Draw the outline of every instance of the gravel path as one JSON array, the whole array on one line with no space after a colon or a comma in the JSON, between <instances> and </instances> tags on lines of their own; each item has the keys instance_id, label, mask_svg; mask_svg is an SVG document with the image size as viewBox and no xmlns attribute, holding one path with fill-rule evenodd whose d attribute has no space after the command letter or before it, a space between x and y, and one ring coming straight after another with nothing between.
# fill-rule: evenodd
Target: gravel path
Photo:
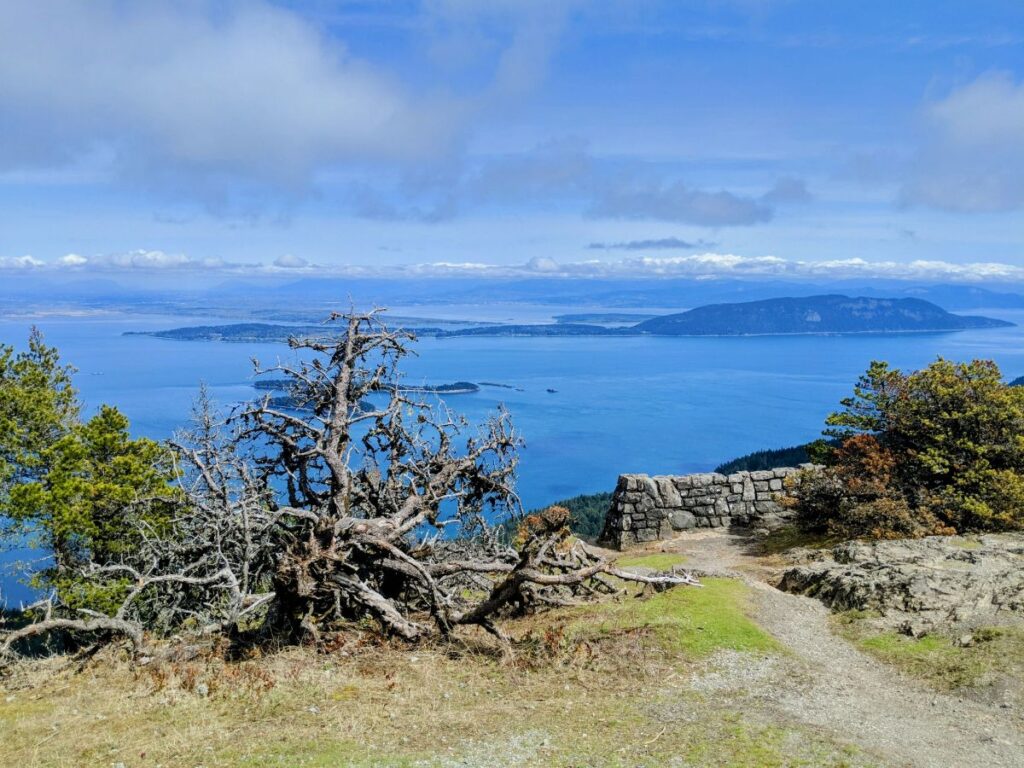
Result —
<instances>
[{"instance_id":1,"label":"gravel path","mask_svg":"<svg viewBox=\"0 0 1024 768\"><path fill-rule=\"evenodd\" d=\"M978 766L994 768L1024 768L1024 732L1011 711L992 705L937 692L899 673L860 651L829 629L829 610L816 600L782 592L765 582L765 572L756 559L746 554L743 539L717 530L672 541L671 550L685 553L692 568L705 573L738 576L752 587L757 622L791 650L795 657L768 663L740 659L736 653L713 658L703 679L695 682L696 687L728 689L732 677L736 688L770 712L830 731L841 740L859 746L880 757L888 765L944 768Z\"/></svg>"}]
</instances>

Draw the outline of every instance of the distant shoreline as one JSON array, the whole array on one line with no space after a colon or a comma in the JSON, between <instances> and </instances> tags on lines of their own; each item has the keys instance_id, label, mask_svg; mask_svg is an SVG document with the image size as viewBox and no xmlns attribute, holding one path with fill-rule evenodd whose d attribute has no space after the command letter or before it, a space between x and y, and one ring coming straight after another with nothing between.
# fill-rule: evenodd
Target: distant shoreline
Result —
<instances>
[{"instance_id":1,"label":"distant shoreline","mask_svg":"<svg viewBox=\"0 0 1024 768\"><path fill-rule=\"evenodd\" d=\"M896 329L833 331L770 332L758 333L681 333L663 334L627 329L612 329L602 328L594 332L556 332L561 324L543 324L535 327L546 329L542 332L529 332L518 330L502 332L500 328L488 328L475 332L445 331L427 332L408 329L420 338L448 339L481 337L486 338L595 338L611 336L622 337L670 338L746 338L779 337L832 336L895 335L953 333L972 330L990 330L996 327ZM329 334L315 336L299 333L293 333L286 336L232 336L219 333L178 335L178 331L187 331L188 327L181 329L169 329L165 331L124 331L123 336L146 336L171 341L242 343L286 343L290 337L313 338L330 338Z\"/></svg>"},{"instance_id":2,"label":"distant shoreline","mask_svg":"<svg viewBox=\"0 0 1024 768\"><path fill-rule=\"evenodd\" d=\"M586 322L563 322L567 319L611 317L610 313L563 315L554 323L532 324L512 323L500 325L486 324L454 329L407 326L406 331L417 336L438 338L479 337L681 336L695 337L830 336L873 334L938 333L981 328L1012 327L1013 323L995 318L953 314L932 303L919 299L880 299L831 294L798 298L784 298L728 304L711 304L678 313L653 317L626 327L612 327ZM322 325L283 326L249 322L232 324L183 327L161 331L140 332L159 338L253 342L276 342L298 337L321 339L337 337ZM620 319L629 315L613 315Z\"/></svg>"}]
</instances>

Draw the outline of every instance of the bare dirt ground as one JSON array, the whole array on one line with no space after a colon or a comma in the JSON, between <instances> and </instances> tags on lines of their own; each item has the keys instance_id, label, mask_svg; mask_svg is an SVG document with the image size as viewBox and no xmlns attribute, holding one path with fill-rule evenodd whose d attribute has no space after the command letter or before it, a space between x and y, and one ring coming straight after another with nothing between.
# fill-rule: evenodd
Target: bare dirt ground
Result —
<instances>
[{"instance_id":1,"label":"bare dirt ground","mask_svg":"<svg viewBox=\"0 0 1024 768\"><path fill-rule=\"evenodd\" d=\"M736 706L750 706L823 730L880 757L886 765L946 768L953 766L1024 767L1024 714L1000 704L982 702L937 691L866 654L830 629L830 611L816 600L779 591L771 584L778 571L750 553L746 539L726 531L697 532L660 545L661 550L685 554L688 567L701 574L739 577L752 588L754 619L791 651L787 654L756 660L739 653L720 651L707 662L704 672L693 680L694 687L728 699Z\"/></svg>"}]
</instances>

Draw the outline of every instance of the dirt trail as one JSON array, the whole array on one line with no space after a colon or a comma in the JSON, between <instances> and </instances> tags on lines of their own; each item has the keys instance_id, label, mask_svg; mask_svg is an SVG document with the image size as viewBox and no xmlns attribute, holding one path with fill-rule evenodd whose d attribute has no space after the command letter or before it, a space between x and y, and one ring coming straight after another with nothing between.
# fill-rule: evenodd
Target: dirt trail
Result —
<instances>
[{"instance_id":1,"label":"dirt trail","mask_svg":"<svg viewBox=\"0 0 1024 768\"><path fill-rule=\"evenodd\" d=\"M685 553L690 566L709 575L719 574L740 577L752 587L757 622L792 651L795 658L770 663L752 680L743 660L728 654L708 665L709 684L728 691L730 675L737 678L736 690L763 705L766 711L777 712L803 723L828 730L840 739L879 755L886 765L946 768L978 766L1024 768L1024 733L1019 716L1001 707L934 691L863 653L829 629L829 610L816 600L779 591L765 581L771 571L747 553L744 539L723 531L707 531L677 539L662 548Z\"/></svg>"}]
</instances>

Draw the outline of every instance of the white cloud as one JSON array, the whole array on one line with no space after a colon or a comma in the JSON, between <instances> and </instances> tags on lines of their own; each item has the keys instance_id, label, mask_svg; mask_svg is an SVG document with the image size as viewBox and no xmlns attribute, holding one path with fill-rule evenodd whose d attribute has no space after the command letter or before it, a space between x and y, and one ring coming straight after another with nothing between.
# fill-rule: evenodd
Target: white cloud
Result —
<instances>
[{"instance_id":1,"label":"white cloud","mask_svg":"<svg viewBox=\"0 0 1024 768\"><path fill-rule=\"evenodd\" d=\"M301 257L290 254L285 254L276 258L273 262L273 266L286 270L303 269L311 266L310 262Z\"/></svg>"},{"instance_id":2,"label":"white cloud","mask_svg":"<svg viewBox=\"0 0 1024 768\"><path fill-rule=\"evenodd\" d=\"M1007 143L1024 145L1024 83L1016 83L1008 72L994 72L982 76L971 83L954 91L945 99L937 102L930 107L930 113L939 123L949 138L965 146L985 147Z\"/></svg>"},{"instance_id":3,"label":"white cloud","mask_svg":"<svg viewBox=\"0 0 1024 768\"><path fill-rule=\"evenodd\" d=\"M389 50L375 51L376 61L355 55L344 41L363 31L340 12L328 23L319 8L289 7L271 0L192 0L180 3L126 3L119 0L48 0L44 2L4 2L0 30L0 174L72 167L86 158L89 172L177 196L203 201L211 211L242 215L307 194L318 179L338 173L367 178L427 171L458 158L474 123L504 117L542 80L575 0L505 0L484 4L467 0L427 0L395 12L417 35L407 55L418 62L417 46L449 52L422 61L412 86L390 71L396 58Z\"/></svg>"},{"instance_id":4,"label":"white cloud","mask_svg":"<svg viewBox=\"0 0 1024 768\"><path fill-rule=\"evenodd\" d=\"M416 264L395 268L398 273L407 273L412 276L476 275L481 276L489 276L499 273L504 269L491 264L476 262L446 262L442 261L423 264Z\"/></svg>"},{"instance_id":5,"label":"white cloud","mask_svg":"<svg viewBox=\"0 0 1024 768\"><path fill-rule=\"evenodd\" d=\"M134 178L202 188L211 196L221 193L228 179L294 190L307 185L318 166L350 160L400 160L436 152L451 136L450 118L460 111L424 104L385 74L356 57L297 14L262 0L239 3L193 2L177 4L124 3L113 0L49 0L44 3L4 3L0 37L0 122L4 124L0 169L24 166L61 166L104 146L116 168Z\"/></svg>"},{"instance_id":6,"label":"white cloud","mask_svg":"<svg viewBox=\"0 0 1024 768\"><path fill-rule=\"evenodd\" d=\"M224 264L217 260L195 260L183 254L168 253L158 250L139 250L93 258L91 262L95 265L111 269L132 269L155 270L191 268L218 268Z\"/></svg>"},{"instance_id":7,"label":"white cloud","mask_svg":"<svg viewBox=\"0 0 1024 768\"><path fill-rule=\"evenodd\" d=\"M232 264L216 258L197 259L180 253L169 253L159 250L136 249L128 252L87 256L70 253L50 263L35 260L35 266L40 267L119 272L127 271L200 270L204 271L254 267L258 265Z\"/></svg>"},{"instance_id":8,"label":"white cloud","mask_svg":"<svg viewBox=\"0 0 1024 768\"><path fill-rule=\"evenodd\" d=\"M45 262L28 255L17 257L0 257L0 270L28 270L42 268L46 266Z\"/></svg>"},{"instance_id":9,"label":"white cloud","mask_svg":"<svg viewBox=\"0 0 1024 768\"><path fill-rule=\"evenodd\" d=\"M453 263L418 265L407 269L421 276L462 274L468 276L512 277L540 273L552 276L575 277L660 278L686 277L698 279L726 278L849 279L853 278L961 282L1024 282L1024 267L1004 263L982 262L959 264L950 262L919 260L907 262L887 261L870 261L859 258L835 260L791 260L771 255L759 256L744 256L733 254L703 253L686 256L660 257L634 257L610 261L596 259L559 263L549 258L535 258L520 266L487 265L478 263L457 264Z\"/></svg>"},{"instance_id":10,"label":"white cloud","mask_svg":"<svg viewBox=\"0 0 1024 768\"><path fill-rule=\"evenodd\" d=\"M951 92L944 98L927 106L924 116L927 133L910 179L903 189L903 201L946 210L965 212L1006 211L1024 209L1024 82L1016 82L1008 72L990 72Z\"/></svg>"},{"instance_id":11,"label":"white cloud","mask_svg":"<svg viewBox=\"0 0 1024 768\"><path fill-rule=\"evenodd\" d=\"M542 273L558 273L561 269L560 265L553 259L546 257L533 257L524 265L524 269L531 272Z\"/></svg>"}]
</instances>

